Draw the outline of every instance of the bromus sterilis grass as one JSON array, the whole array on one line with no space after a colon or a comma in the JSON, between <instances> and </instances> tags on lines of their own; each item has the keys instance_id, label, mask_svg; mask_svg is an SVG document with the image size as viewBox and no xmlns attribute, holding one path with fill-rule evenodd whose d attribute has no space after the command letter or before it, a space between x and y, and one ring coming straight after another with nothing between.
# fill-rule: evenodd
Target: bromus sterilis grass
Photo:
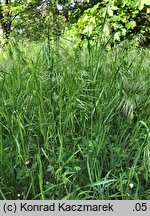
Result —
<instances>
[{"instance_id":1,"label":"bromus sterilis grass","mask_svg":"<svg viewBox=\"0 0 150 216\"><path fill-rule=\"evenodd\" d=\"M48 43L37 43L16 44L6 48L4 53L0 54L0 175L0 199L105 199L150 199L149 182L150 178L149 167L149 140L150 110L149 83L150 53L149 49L138 49L134 47L115 46L111 49L108 42L104 44L98 43L80 48L74 48L70 41L60 40L56 44L53 40Z\"/></svg>"}]
</instances>

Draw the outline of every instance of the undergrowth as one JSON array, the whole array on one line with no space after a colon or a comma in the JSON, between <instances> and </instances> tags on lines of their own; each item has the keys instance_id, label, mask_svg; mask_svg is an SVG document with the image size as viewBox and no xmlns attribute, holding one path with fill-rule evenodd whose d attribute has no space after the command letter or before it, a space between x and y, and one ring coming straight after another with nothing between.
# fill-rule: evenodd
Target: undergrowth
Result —
<instances>
[{"instance_id":1,"label":"undergrowth","mask_svg":"<svg viewBox=\"0 0 150 216\"><path fill-rule=\"evenodd\" d=\"M11 45L1 52L0 57L0 178L0 199L126 199L150 199L150 84L149 68L150 50L146 49L139 49L127 46L108 48L106 44L96 44L87 48L75 49L69 41L53 44L50 40L48 44L35 44Z\"/></svg>"}]
</instances>

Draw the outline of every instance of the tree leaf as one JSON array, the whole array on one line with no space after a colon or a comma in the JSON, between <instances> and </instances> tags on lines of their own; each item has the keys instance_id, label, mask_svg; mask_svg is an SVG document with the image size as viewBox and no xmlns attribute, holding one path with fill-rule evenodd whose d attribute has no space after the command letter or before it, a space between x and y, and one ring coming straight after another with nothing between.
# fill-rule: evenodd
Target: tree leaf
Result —
<instances>
[{"instance_id":1,"label":"tree leaf","mask_svg":"<svg viewBox=\"0 0 150 216\"><path fill-rule=\"evenodd\" d=\"M134 29L135 25L136 27L136 22L133 20L131 21L126 24L126 27L129 29Z\"/></svg>"}]
</instances>

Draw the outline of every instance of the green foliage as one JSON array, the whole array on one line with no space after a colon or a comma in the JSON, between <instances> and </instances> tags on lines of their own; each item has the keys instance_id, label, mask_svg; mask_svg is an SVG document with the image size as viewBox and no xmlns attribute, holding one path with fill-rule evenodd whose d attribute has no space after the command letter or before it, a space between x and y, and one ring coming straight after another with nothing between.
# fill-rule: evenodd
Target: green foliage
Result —
<instances>
[{"instance_id":1,"label":"green foliage","mask_svg":"<svg viewBox=\"0 0 150 216\"><path fill-rule=\"evenodd\" d=\"M15 40L19 39L23 40L23 39L27 38L33 41L34 40L41 40L45 39L48 33L51 32L51 34L60 35L65 26L65 20L64 16L58 13L56 6L57 1L50 1L50 2L38 0L32 0L28 1L25 1L21 4L20 1L9 1L7 4L5 0L1 3L0 4L0 23L2 26L3 34L3 38L7 40L11 39L15 39Z\"/></svg>"},{"instance_id":2,"label":"green foliage","mask_svg":"<svg viewBox=\"0 0 150 216\"><path fill-rule=\"evenodd\" d=\"M93 1L89 1L88 9L84 11L86 7L78 8L71 12L69 24L73 21L73 26L66 28L64 35L68 37L60 37L58 41L51 35L60 35L65 26L65 14L58 14L56 8L56 1L51 1L42 12L36 8L41 5L41 1L34 1L30 0L20 4L18 0L7 4L0 4L0 19L6 38L12 42L0 53L0 182L0 199L7 199L144 199L150 199L150 192L149 188L150 176L150 120L149 109L150 105L149 88L150 78L149 74L150 62L149 63L150 53L148 49L138 49L123 41L120 45L114 44L114 48L110 47L108 38L112 37L115 43L138 33L149 36L148 23L145 12L147 1L104 0L89 7ZM37 41L46 39L47 43L37 43ZM21 40L25 38L31 39L32 43ZM81 48L83 40L86 47ZM66 1L66 7L71 1ZM15 43L19 37L20 43Z\"/></svg>"},{"instance_id":3,"label":"green foliage","mask_svg":"<svg viewBox=\"0 0 150 216\"><path fill-rule=\"evenodd\" d=\"M100 37L107 40L109 36L113 37L114 41L119 41L124 39L129 38L136 34L140 34L144 36L148 39L149 37L149 27L148 14L146 17L146 8L149 4L147 0L140 0L136 1L126 0L117 0L89 1L85 0L71 8L71 0L65 1L49 1L33 0L27 1L27 0L22 3L19 1L3 1L0 4L0 23L2 27L3 31L3 36L6 40L13 39L22 39L27 38L31 40L42 40L46 38L47 34L56 35L56 37L61 35L66 26L66 20L68 23L69 29L70 30L66 29L65 35L69 35L72 37L76 37L76 40L81 42L84 38L93 39ZM63 11L58 11L57 7L57 3L62 4L63 6Z\"/></svg>"},{"instance_id":4,"label":"green foliage","mask_svg":"<svg viewBox=\"0 0 150 216\"><path fill-rule=\"evenodd\" d=\"M85 38L94 39L99 37L103 39L107 40L108 38L113 36L113 41L120 41L127 38L130 38L137 34L140 34L144 36L148 39L150 34L149 27L149 23L148 19L146 15L146 4L148 4L148 1L134 1L126 0L122 1L116 0L107 1L109 0L104 0L99 3L95 5L95 6L84 11L83 15L79 18L78 22L71 26L71 28L67 30L66 35L71 35L77 37L79 41Z\"/></svg>"},{"instance_id":5,"label":"green foliage","mask_svg":"<svg viewBox=\"0 0 150 216\"><path fill-rule=\"evenodd\" d=\"M7 199L130 199L150 199L150 193L149 187L150 177L149 167L150 163L150 117L149 113L150 101L150 78L149 74L150 62L150 51L146 49L137 49L129 45L117 46L110 50L106 49L106 44L98 44L88 49L73 49L73 44L65 40L59 44L50 40L48 44L27 43L11 45L1 52L0 59L0 180L0 199ZM129 184L133 184L132 189Z\"/></svg>"}]
</instances>

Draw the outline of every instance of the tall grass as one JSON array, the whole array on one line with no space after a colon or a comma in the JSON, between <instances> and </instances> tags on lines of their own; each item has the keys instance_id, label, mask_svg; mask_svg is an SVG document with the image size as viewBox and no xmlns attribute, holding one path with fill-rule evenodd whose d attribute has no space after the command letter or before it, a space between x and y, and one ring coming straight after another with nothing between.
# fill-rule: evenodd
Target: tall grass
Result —
<instances>
[{"instance_id":1,"label":"tall grass","mask_svg":"<svg viewBox=\"0 0 150 216\"><path fill-rule=\"evenodd\" d=\"M63 42L54 44L27 44L10 46L0 54L0 171L0 199L7 199L150 199L150 84L149 68L150 50L124 46L120 46L109 49L104 44L99 44L86 48L74 48L70 42Z\"/></svg>"}]
</instances>

